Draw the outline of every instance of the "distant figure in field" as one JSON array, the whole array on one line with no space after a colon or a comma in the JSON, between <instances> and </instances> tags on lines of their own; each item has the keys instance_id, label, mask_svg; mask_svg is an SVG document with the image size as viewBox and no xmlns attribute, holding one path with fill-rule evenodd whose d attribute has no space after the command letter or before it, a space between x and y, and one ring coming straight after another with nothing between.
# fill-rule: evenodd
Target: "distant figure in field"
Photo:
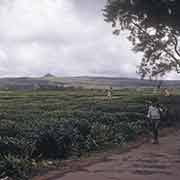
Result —
<instances>
[{"instance_id":1,"label":"distant figure in field","mask_svg":"<svg viewBox=\"0 0 180 180\"><path fill-rule=\"evenodd\" d=\"M149 102L148 112L147 117L150 121L151 127L152 129L153 139L152 143L154 144L158 144L159 142L159 137L158 139L159 131L158 133L159 129L159 126L161 118L161 112L163 111L162 109L156 101L152 101L154 102Z\"/></svg>"},{"instance_id":2,"label":"distant figure in field","mask_svg":"<svg viewBox=\"0 0 180 180\"><path fill-rule=\"evenodd\" d=\"M112 87L110 87L107 91L107 96L108 100L112 100Z\"/></svg>"},{"instance_id":3,"label":"distant figure in field","mask_svg":"<svg viewBox=\"0 0 180 180\"><path fill-rule=\"evenodd\" d=\"M169 97L171 95L170 91L166 88L164 91L164 95L167 97Z\"/></svg>"}]
</instances>

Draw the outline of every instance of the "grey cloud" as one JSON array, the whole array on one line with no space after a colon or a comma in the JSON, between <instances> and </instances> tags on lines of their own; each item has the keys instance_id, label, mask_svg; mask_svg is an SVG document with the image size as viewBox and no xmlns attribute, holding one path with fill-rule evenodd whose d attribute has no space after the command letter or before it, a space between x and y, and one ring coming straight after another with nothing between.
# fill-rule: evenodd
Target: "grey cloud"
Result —
<instances>
[{"instance_id":1,"label":"grey cloud","mask_svg":"<svg viewBox=\"0 0 180 180\"><path fill-rule=\"evenodd\" d=\"M82 75L125 76L132 77L136 76L136 67L142 57L138 54L133 54L130 43L126 40L126 34L116 37L112 35L112 30L109 24L104 23L101 10L104 6L105 0L73 0L69 1L65 0L45 0L41 1L33 0L17 0L9 1L3 0L3 5L0 5L0 19L1 23L0 34L0 76L40 76L49 72L59 76L78 75ZM174 74L168 77L173 78L177 76Z\"/></svg>"},{"instance_id":2,"label":"grey cloud","mask_svg":"<svg viewBox=\"0 0 180 180\"><path fill-rule=\"evenodd\" d=\"M81 0L73 0L75 9L77 13L80 13L78 14L83 15L84 18L88 18L89 19L85 19L88 21L92 19L98 18L97 17L97 16L102 14L102 11L101 11L104 7L106 0L85 0L87 1Z\"/></svg>"}]
</instances>

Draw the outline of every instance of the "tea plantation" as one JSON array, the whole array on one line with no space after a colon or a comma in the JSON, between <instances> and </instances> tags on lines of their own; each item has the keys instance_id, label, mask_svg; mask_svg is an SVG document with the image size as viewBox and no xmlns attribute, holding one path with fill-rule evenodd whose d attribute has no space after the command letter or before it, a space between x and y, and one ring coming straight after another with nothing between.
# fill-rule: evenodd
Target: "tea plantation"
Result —
<instances>
[{"instance_id":1,"label":"tea plantation","mask_svg":"<svg viewBox=\"0 0 180 180\"><path fill-rule=\"evenodd\" d=\"M152 95L150 90L137 92L133 89L113 90L113 100L108 100L106 96L106 92L102 90L69 90L58 91L34 91L30 92L10 91L0 91L0 178L8 177L13 179L20 180L27 179L32 169L36 168L44 160L61 160L73 157L79 157L86 153L103 149L110 145L124 144L134 140L139 135L147 132L146 114L147 108L145 104L146 101L155 98L168 109L168 114L164 119L163 126L176 124L180 116L179 110L180 100L180 95L165 98L158 95Z\"/></svg>"}]
</instances>

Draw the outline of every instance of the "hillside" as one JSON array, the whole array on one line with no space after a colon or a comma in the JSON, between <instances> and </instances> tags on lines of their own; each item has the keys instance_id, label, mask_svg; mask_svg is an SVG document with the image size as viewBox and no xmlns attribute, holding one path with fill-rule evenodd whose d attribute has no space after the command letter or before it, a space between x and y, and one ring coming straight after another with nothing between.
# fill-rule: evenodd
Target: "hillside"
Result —
<instances>
[{"instance_id":1,"label":"hillside","mask_svg":"<svg viewBox=\"0 0 180 180\"><path fill-rule=\"evenodd\" d=\"M33 78L24 77L20 78L0 78L0 89L3 90L27 90L44 89L50 90L53 89L62 88L63 85L60 83L55 83L51 81L47 80L43 78Z\"/></svg>"},{"instance_id":2,"label":"hillside","mask_svg":"<svg viewBox=\"0 0 180 180\"><path fill-rule=\"evenodd\" d=\"M50 76L52 77L47 76L49 77L37 78L31 78L27 77L17 78L0 78L0 89L3 90L11 89L24 90L44 89L49 90L54 90L61 89L64 87L73 87L94 88L109 88L110 86L114 88L114 89L127 88L144 88L153 87L157 86L158 82L157 81L141 80L134 78L120 78L116 77L112 78L106 77L90 77L86 76L76 77L60 77ZM180 81L163 81L162 86L165 87L180 88Z\"/></svg>"},{"instance_id":3,"label":"hillside","mask_svg":"<svg viewBox=\"0 0 180 180\"><path fill-rule=\"evenodd\" d=\"M142 80L134 78L125 78L111 77L113 78L107 77L95 77L81 76L79 77L67 77L55 78L51 78L51 81L56 82L54 83L60 82L64 84L66 86L70 86L92 88L107 88L111 86L111 87L119 89L120 88L136 88L140 87L144 88L149 87L156 87L159 82L156 81ZM170 81L163 81L162 84L163 87L173 87L180 88L180 81L174 81L176 80Z\"/></svg>"}]
</instances>

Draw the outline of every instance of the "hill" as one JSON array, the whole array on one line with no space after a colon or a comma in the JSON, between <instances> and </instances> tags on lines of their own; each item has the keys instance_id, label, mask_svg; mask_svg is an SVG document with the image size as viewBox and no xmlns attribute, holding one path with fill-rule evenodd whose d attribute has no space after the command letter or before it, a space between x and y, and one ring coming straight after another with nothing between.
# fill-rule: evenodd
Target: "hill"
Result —
<instances>
[{"instance_id":1,"label":"hill","mask_svg":"<svg viewBox=\"0 0 180 180\"><path fill-rule=\"evenodd\" d=\"M24 77L20 78L0 78L0 89L3 90L35 90L39 89L50 90L62 88L63 84L59 83L55 83L51 81L41 78L35 78Z\"/></svg>"},{"instance_id":2,"label":"hill","mask_svg":"<svg viewBox=\"0 0 180 180\"><path fill-rule=\"evenodd\" d=\"M153 87L157 86L159 82L158 81L142 80L135 78L130 78L112 77L93 77L85 76L82 76L78 77L66 77L56 78L50 79L54 82L60 82L64 84L66 86L83 87L88 88L107 88L111 86L111 87L119 89L120 88L144 88ZM170 80L166 81L162 81L162 87L169 87L180 88L180 81Z\"/></svg>"},{"instance_id":3,"label":"hill","mask_svg":"<svg viewBox=\"0 0 180 180\"><path fill-rule=\"evenodd\" d=\"M113 87L114 89L127 88L150 88L158 86L159 81L142 80L134 78L125 78L111 77L113 78L107 77L90 77L86 76L74 77L56 77L50 74L47 74L47 76L42 78L31 78L27 77L17 78L0 78L0 89L3 90L11 89L14 90L14 89L19 90L28 90L41 89L54 90L61 89L64 87L72 87L93 88L100 88L98 89ZM162 81L162 87L175 88L180 88L180 81L172 81L168 80L170 81Z\"/></svg>"},{"instance_id":4,"label":"hill","mask_svg":"<svg viewBox=\"0 0 180 180\"><path fill-rule=\"evenodd\" d=\"M47 74L42 77L44 78L55 78L55 76L49 73L47 73Z\"/></svg>"}]
</instances>

